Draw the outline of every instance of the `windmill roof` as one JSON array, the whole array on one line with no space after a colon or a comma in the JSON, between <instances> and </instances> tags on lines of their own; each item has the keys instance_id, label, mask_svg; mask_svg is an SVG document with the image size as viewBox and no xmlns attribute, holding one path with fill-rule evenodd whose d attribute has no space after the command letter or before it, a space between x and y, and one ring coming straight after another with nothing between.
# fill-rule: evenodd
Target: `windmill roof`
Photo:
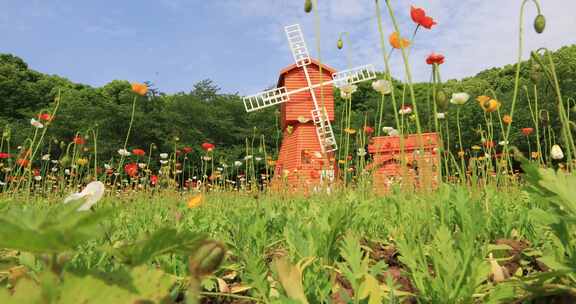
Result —
<instances>
[{"instance_id":1,"label":"windmill roof","mask_svg":"<svg viewBox=\"0 0 576 304\"><path fill-rule=\"evenodd\" d=\"M284 75L294 69L299 68L295 63L293 64L288 66L284 68L280 71L280 77L279 75L278 85L283 81ZM321 64L318 60L311 58L311 64L319 67L321 65L323 70L326 70L332 74L337 72L337 70L325 64Z\"/></svg>"}]
</instances>

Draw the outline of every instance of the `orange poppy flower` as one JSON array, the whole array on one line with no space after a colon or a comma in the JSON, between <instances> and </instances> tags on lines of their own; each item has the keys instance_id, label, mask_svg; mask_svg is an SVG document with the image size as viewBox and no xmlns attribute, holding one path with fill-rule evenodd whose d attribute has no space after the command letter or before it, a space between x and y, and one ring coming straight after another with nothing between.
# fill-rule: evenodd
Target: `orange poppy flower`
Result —
<instances>
[{"instance_id":1,"label":"orange poppy flower","mask_svg":"<svg viewBox=\"0 0 576 304\"><path fill-rule=\"evenodd\" d=\"M476 99L478 102L480 106L486 113L490 113L498 110L500 106L501 105L499 101L488 96L478 96Z\"/></svg>"},{"instance_id":2,"label":"orange poppy flower","mask_svg":"<svg viewBox=\"0 0 576 304\"><path fill-rule=\"evenodd\" d=\"M190 198L187 203L187 207L190 209L196 208L200 206L202 204L203 200L203 196L201 193Z\"/></svg>"},{"instance_id":3,"label":"orange poppy flower","mask_svg":"<svg viewBox=\"0 0 576 304\"><path fill-rule=\"evenodd\" d=\"M148 90L148 88L146 84L138 83L132 83L131 86L133 92L141 96L145 96L147 94Z\"/></svg>"},{"instance_id":4,"label":"orange poppy flower","mask_svg":"<svg viewBox=\"0 0 576 304\"><path fill-rule=\"evenodd\" d=\"M414 22L419 25L427 29L431 29L433 26L437 24L433 18L426 15L426 13L424 9L418 7L412 6L411 7L411 17Z\"/></svg>"},{"instance_id":5,"label":"orange poppy flower","mask_svg":"<svg viewBox=\"0 0 576 304\"><path fill-rule=\"evenodd\" d=\"M512 117L509 115L504 115L502 119L503 123L507 125L510 125L512 122Z\"/></svg>"},{"instance_id":6,"label":"orange poppy flower","mask_svg":"<svg viewBox=\"0 0 576 304\"><path fill-rule=\"evenodd\" d=\"M402 48L406 48L410 46L410 40L400 37L399 33L398 32L394 32L389 36L389 40L390 44L393 48L399 49Z\"/></svg>"}]
</instances>

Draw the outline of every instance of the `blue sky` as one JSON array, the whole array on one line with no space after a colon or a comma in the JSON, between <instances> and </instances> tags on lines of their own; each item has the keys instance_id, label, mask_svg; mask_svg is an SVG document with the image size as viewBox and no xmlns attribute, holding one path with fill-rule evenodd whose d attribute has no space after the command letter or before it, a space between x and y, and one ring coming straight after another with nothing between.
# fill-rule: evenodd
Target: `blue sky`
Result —
<instances>
[{"instance_id":1,"label":"blue sky","mask_svg":"<svg viewBox=\"0 0 576 304\"><path fill-rule=\"evenodd\" d=\"M0 38L0 53L12 53L21 57L34 69L44 73L61 75L73 81L98 86L115 79L134 81L151 80L162 91L171 93L190 90L194 83L207 78L212 79L226 93L252 94L275 83L279 69L293 62L282 30L285 25L300 23L313 56L317 57L317 36L313 16L303 12L303 0L139 0L0 0ZM442 79L469 77L486 68L512 63L516 56L519 7L521 1L511 0L394 0L393 4L398 16L403 33L411 33L414 27L409 17L410 4L414 4L425 8L440 23L434 29L420 31L411 52L412 70L416 80L427 81L431 70L424 64L424 57L433 51L446 54L446 62L442 67ZM335 44L339 33L345 31L350 34L351 43L350 47L353 65L372 63L381 69L383 65L379 45L373 0L320 0L320 46L322 61L338 69L346 68L345 53L336 49ZM527 21L526 51L543 46L556 49L561 46L576 43L576 0L544 0L543 10L548 19L548 30L542 35L533 34L531 24L536 10L528 4ZM392 59L394 76L403 78L403 66L398 52ZM386 33L392 29L387 12L382 10Z\"/></svg>"}]
</instances>

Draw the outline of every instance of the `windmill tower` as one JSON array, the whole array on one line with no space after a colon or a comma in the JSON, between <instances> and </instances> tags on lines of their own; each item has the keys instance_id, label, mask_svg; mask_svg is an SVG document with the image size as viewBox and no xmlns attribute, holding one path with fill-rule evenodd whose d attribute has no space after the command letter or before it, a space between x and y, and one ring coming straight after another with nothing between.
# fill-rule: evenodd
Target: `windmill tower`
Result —
<instances>
[{"instance_id":1,"label":"windmill tower","mask_svg":"<svg viewBox=\"0 0 576 304\"><path fill-rule=\"evenodd\" d=\"M334 119L334 109L333 86L341 87L376 78L375 70L373 65L362 66L339 72L312 59L309 54L300 26L296 24L284 28L295 63L281 71L277 88L243 98L246 111L250 112L281 104L281 124L283 132L283 139L275 171L275 180L286 179L290 185L296 187L314 185L326 179L330 180L334 178L334 171L336 164L334 157L334 153L338 148L331 124Z\"/></svg>"}]
</instances>

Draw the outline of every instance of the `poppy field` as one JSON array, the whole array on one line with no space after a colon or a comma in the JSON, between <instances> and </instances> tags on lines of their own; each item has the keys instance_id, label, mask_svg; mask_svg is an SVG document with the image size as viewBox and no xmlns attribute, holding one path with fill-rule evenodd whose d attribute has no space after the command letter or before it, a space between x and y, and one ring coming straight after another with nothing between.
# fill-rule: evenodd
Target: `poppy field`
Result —
<instances>
[{"instance_id":1,"label":"poppy field","mask_svg":"<svg viewBox=\"0 0 576 304\"><path fill-rule=\"evenodd\" d=\"M325 119L319 113L287 120L290 103L283 87L264 92L259 98L273 96L282 103L251 114L243 96L221 93L209 79L196 84L190 93L164 94L148 82L113 81L101 88L94 88L36 72L17 56L0 54L0 174L0 303L505 303L576 303L576 148L574 136L576 129L576 45L552 51L542 47L524 58L525 31L546 35L545 5L536 0L519 2L518 60L509 66L487 70L467 79L442 81L441 68L451 60L433 51L425 59L411 55L419 36L442 30L442 22L419 7L401 7L392 1L374 0L375 22L385 70L366 75L368 81L335 81L326 97L324 84L313 86L302 60L284 70L278 85L294 71L303 67L314 104L321 104ZM316 126L330 125L328 135L318 134L318 149L302 148L295 155L281 154L281 149ZM318 20L323 1L304 0L302 13L316 22L316 38L321 40ZM422 60L430 71L430 82L413 82L412 62ZM344 57L352 56L351 35L343 31L333 45ZM393 56L402 58L403 77L393 78L390 67ZM323 74L324 62L307 58L311 73ZM396 19L406 14L412 22L406 29ZM524 10L537 10L535 20L525 20ZM335 141L328 152L321 141L332 136ZM294 170L285 159L297 159L302 165Z\"/></svg>"}]
</instances>

